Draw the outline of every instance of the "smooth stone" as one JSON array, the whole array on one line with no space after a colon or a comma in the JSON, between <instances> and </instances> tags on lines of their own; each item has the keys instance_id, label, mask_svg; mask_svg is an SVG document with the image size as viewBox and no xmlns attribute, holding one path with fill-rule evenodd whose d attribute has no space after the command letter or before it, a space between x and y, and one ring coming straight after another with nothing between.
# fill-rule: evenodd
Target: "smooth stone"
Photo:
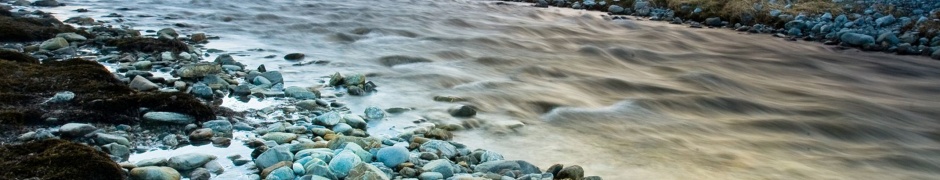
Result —
<instances>
[{"instance_id":1,"label":"smooth stone","mask_svg":"<svg viewBox=\"0 0 940 180\"><path fill-rule=\"evenodd\" d=\"M333 126L337 124L341 121L341 116L336 112L332 111L318 116L314 119L314 124L326 126Z\"/></svg>"},{"instance_id":2,"label":"smooth stone","mask_svg":"<svg viewBox=\"0 0 940 180\"><path fill-rule=\"evenodd\" d=\"M295 175L304 175L305 173L305 169L304 169L302 164L300 163L293 163L292 168L293 170Z\"/></svg>"},{"instance_id":3,"label":"smooth stone","mask_svg":"<svg viewBox=\"0 0 940 180\"><path fill-rule=\"evenodd\" d=\"M139 61L134 63L133 62L133 66L137 69L146 70L151 69L151 68L153 64L151 61Z\"/></svg>"},{"instance_id":4,"label":"smooth stone","mask_svg":"<svg viewBox=\"0 0 940 180\"><path fill-rule=\"evenodd\" d=\"M69 33L60 33L56 35L56 37L60 37L65 39L70 42L82 42L87 40L87 38L83 36L76 33L71 33L71 32Z\"/></svg>"},{"instance_id":5,"label":"smooth stone","mask_svg":"<svg viewBox=\"0 0 940 180\"><path fill-rule=\"evenodd\" d=\"M407 148L400 146L389 146L391 147L386 147L379 150L376 154L378 161L383 163L387 167L396 167L397 165L408 161L409 157L409 152Z\"/></svg>"},{"instance_id":6,"label":"smooth stone","mask_svg":"<svg viewBox=\"0 0 940 180\"><path fill-rule=\"evenodd\" d=\"M286 167L281 167L272 171L266 178L268 180L280 179L281 180L292 180L295 178L295 174L293 172L290 167L284 166Z\"/></svg>"},{"instance_id":7,"label":"smooth stone","mask_svg":"<svg viewBox=\"0 0 940 180\"><path fill-rule=\"evenodd\" d=\"M111 143L106 145L102 146L108 153L116 157L120 157L122 161L128 159L131 153L130 149L126 146L115 143Z\"/></svg>"},{"instance_id":8,"label":"smooth stone","mask_svg":"<svg viewBox=\"0 0 940 180\"><path fill-rule=\"evenodd\" d=\"M364 112L364 115L365 113L367 119L372 120L380 120L384 119L386 115L384 111L383 110L379 108L374 106L369 106L371 107L366 108Z\"/></svg>"},{"instance_id":9,"label":"smooth stone","mask_svg":"<svg viewBox=\"0 0 940 180\"><path fill-rule=\"evenodd\" d=\"M165 28L157 31L157 35L159 39L163 39L167 40L172 39L176 39L179 35L176 30L175 30L171 28Z\"/></svg>"},{"instance_id":10,"label":"smooth stone","mask_svg":"<svg viewBox=\"0 0 940 180\"><path fill-rule=\"evenodd\" d=\"M209 172L217 174L221 174L224 172L224 168L220 162L219 163L219 159L215 159L217 160L213 160L205 164L204 166Z\"/></svg>"},{"instance_id":11,"label":"smooth stone","mask_svg":"<svg viewBox=\"0 0 940 180\"><path fill-rule=\"evenodd\" d=\"M137 76L133 78L133 80L127 85L133 89L140 91L148 91L155 90L160 88L160 86L143 77L144 76Z\"/></svg>"},{"instance_id":12,"label":"smooth stone","mask_svg":"<svg viewBox=\"0 0 940 180\"><path fill-rule=\"evenodd\" d=\"M204 42L207 40L207 37L205 33L195 33L191 35L190 38L192 41L197 43Z\"/></svg>"},{"instance_id":13,"label":"smooth stone","mask_svg":"<svg viewBox=\"0 0 940 180\"><path fill-rule=\"evenodd\" d=\"M425 173L421 173L418 178L420 180L441 180L445 179L445 177L442 173L436 172L423 172Z\"/></svg>"},{"instance_id":14,"label":"smooth stone","mask_svg":"<svg viewBox=\"0 0 940 180\"><path fill-rule=\"evenodd\" d=\"M74 93L70 91L61 91L63 92L58 92L52 97L46 100L44 103L59 103L71 101L75 97L75 93Z\"/></svg>"},{"instance_id":15,"label":"smooth stone","mask_svg":"<svg viewBox=\"0 0 940 180\"><path fill-rule=\"evenodd\" d=\"M138 167L157 166L165 166L167 165L167 161L166 158L153 158L149 159L145 159L137 162L134 164Z\"/></svg>"},{"instance_id":16,"label":"smooth stone","mask_svg":"<svg viewBox=\"0 0 940 180\"><path fill-rule=\"evenodd\" d=\"M130 146L131 144L127 138L121 136L113 135L102 133L96 133L96 141L100 144L106 144L115 143L127 146Z\"/></svg>"},{"instance_id":17,"label":"smooth stone","mask_svg":"<svg viewBox=\"0 0 940 180\"><path fill-rule=\"evenodd\" d=\"M369 151L365 151L362 147L357 144L353 142L347 142L344 146L342 151L350 151L357 155L362 161L363 162L370 163L372 162L373 156Z\"/></svg>"},{"instance_id":18,"label":"smooth stone","mask_svg":"<svg viewBox=\"0 0 940 180\"><path fill-rule=\"evenodd\" d=\"M305 56L305 54L301 53L291 53L284 56L284 59L290 61L296 61L303 60Z\"/></svg>"},{"instance_id":19,"label":"smooth stone","mask_svg":"<svg viewBox=\"0 0 940 180\"><path fill-rule=\"evenodd\" d=\"M40 48L43 49L53 51L51 50L56 50L61 48L68 47L69 45L68 41L64 38L58 37L56 37L45 41L40 44Z\"/></svg>"},{"instance_id":20,"label":"smooth stone","mask_svg":"<svg viewBox=\"0 0 940 180\"><path fill-rule=\"evenodd\" d=\"M201 167L210 161L211 161L217 158L212 155L196 153L190 153L171 157L167 162L168 166L181 171L186 171Z\"/></svg>"},{"instance_id":21,"label":"smooth stone","mask_svg":"<svg viewBox=\"0 0 940 180\"><path fill-rule=\"evenodd\" d=\"M261 169L265 169L278 163L284 161L288 161L288 162L293 160L293 155L288 151L277 148L271 148L266 151L257 157L254 161L256 165Z\"/></svg>"},{"instance_id":22,"label":"smooth stone","mask_svg":"<svg viewBox=\"0 0 940 180\"><path fill-rule=\"evenodd\" d=\"M867 35L855 33L846 33L842 35L841 34L840 39L841 41L849 45L856 46L860 46L869 44L873 44L876 42L875 41L874 37Z\"/></svg>"},{"instance_id":23,"label":"smooth stone","mask_svg":"<svg viewBox=\"0 0 940 180\"><path fill-rule=\"evenodd\" d=\"M431 140L420 145L419 150L422 152L430 152L447 158L451 158L457 155L457 148L453 145L445 141L437 140Z\"/></svg>"},{"instance_id":24,"label":"smooth stone","mask_svg":"<svg viewBox=\"0 0 940 180\"><path fill-rule=\"evenodd\" d=\"M352 168L361 163L362 161L359 156L358 156L351 151L342 151L329 162L329 167L332 171L337 177L342 178L346 177Z\"/></svg>"},{"instance_id":25,"label":"smooth stone","mask_svg":"<svg viewBox=\"0 0 940 180\"><path fill-rule=\"evenodd\" d=\"M304 88L295 86L291 86L284 89L284 91L285 95L296 98L297 99L317 99L317 95L314 93Z\"/></svg>"},{"instance_id":26,"label":"smooth stone","mask_svg":"<svg viewBox=\"0 0 940 180\"><path fill-rule=\"evenodd\" d=\"M457 117L471 117L475 116L477 112L476 111L474 107L469 105L462 105L451 108L448 111L452 116Z\"/></svg>"},{"instance_id":27,"label":"smooth stone","mask_svg":"<svg viewBox=\"0 0 940 180\"><path fill-rule=\"evenodd\" d=\"M439 160L434 160L427 163L421 168L424 172L436 172L440 173L445 177L443 178L448 178L452 177L455 173L459 171L460 170L454 166L457 166L450 161L446 159L437 159Z\"/></svg>"},{"instance_id":28,"label":"smooth stone","mask_svg":"<svg viewBox=\"0 0 940 180\"><path fill-rule=\"evenodd\" d=\"M195 64L185 65L175 72L181 77L188 78L200 78L210 74L218 74L223 72L221 66L217 64L211 63L201 63Z\"/></svg>"},{"instance_id":29,"label":"smooth stone","mask_svg":"<svg viewBox=\"0 0 940 180\"><path fill-rule=\"evenodd\" d=\"M203 123L203 127L209 128L212 129L215 134L218 134L227 137L231 137L231 136L233 132L233 125L227 120L211 120L213 121L208 121Z\"/></svg>"},{"instance_id":30,"label":"smooth stone","mask_svg":"<svg viewBox=\"0 0 940 180\"><path fill-rule=\"evenodd\" d=\"M166 167L150 166L148 167L138 167L131 170L129 174L130 179L135 180L180 180L181 176L179 172L172 168Z\"/></svg>"},{"instance_id":31,"label":"smooth stone","mask_svg":"<svg viewBox=\"0 0 940 180\"><path fill-rule=\"evenodd\" d=\"M143 115L144 120L154 122L162 123L181 124L189 124L194 122L195 118L192 116L184 114L172 112L148 112Z\"/></svg>"},{"instance_id":32,"label":"smooth stone","mask_svg":"<svg viewBox=\"0 0 940 180\"><path fill-rule=\"evenodd\" d=\"M294 140L298 138L298 134L289 133L278 132L274 132L266 134L261 139L273 141L279 144L282 144L289 143Z\"/></svg>"},{"instance_id":33,"label":"smooth stone","mask_svg":"<svg viewBox=\"0 0 940 180\"><path fill-rule=\"evenodd\" d=\"M207 169L203 168L197 168L191 172L190 175L190 180L209 180L211 177L211 175Z\"/></svg>"},{"instance_id":34,"label":"smooth stone","mask_svg":"<svg viewBox=\"0 0 940 180\"><path fill-rule=\"evenodd\" d=\"M64 135L69 136L76 137L83 136L96 130L97 130L97 128L89 124L79 123L68 123L64 125L63 125L59 128L59 132Z\"/></svg>"},{"instance_id":35,"label":"smooth stone","mask_svg":"<svg viewBox=\"0 0 940 180\"><path fill-rule=\"evenodd\" d=\"M283 83L283 77L281 73L277 71L266 71L268 72L264 72L259 75L271 81L271 83L275 84L279 83Z\"/></svg>"},{"instance_id":36,"label":"smooth stone","mask_svg":"<svg viewBox=\"0 0 940 180\"><path fill-rule=\"evenodd\" d=\"M192 141L209 141L213 136L213 130L209 128L201 128L203 129L198 129L191 132L189 136L189 139Z\"/></svg>"},{"instance_id":37,"label":"smooth stone","mask_svg":"<svg viewBox=\"0 0 940 180\"><path fill-rule=\"evenodd\" d=\"M192 90L191 93L197 97L203 98L206 99L211 99L215 96L214 95L212 88L202 83L197 83L192 86Z\"/></svg>"},{"instance_id":38,"label":"smooth stone","mask_svg":"<svg viewBox=\"0 0 940 180\"><path fill-rule=\"evenodd\" d=\"M583 168L577 165L573 165L573 166L566 167L560 170L555 178L558 179L581 179L584 177L584 173Z\"/></svg>"},{"instance_id":39,"label":"smooth stone","mask_svg":"<svg viewBox=\"0 0 940 180\"><path fill-rule=\"evenodd\" d=\"M343 115L343 120L350 126L354 128L361 129L366 129L367 125L367 123L363 118L358 115L352 114L345 114L347 115Z\"/></svg>"},{"instance_id":40,"label":"smooth stone","mask_svg":"<svg viewBox=\"0 0 940 180\"><path fill-rule=\"evenodd\" d=\"M375 166L367 163L361 163L353 167L346 179L365 180L388 180L390 179L382 170Z\"/></svg>"}]
</instances>

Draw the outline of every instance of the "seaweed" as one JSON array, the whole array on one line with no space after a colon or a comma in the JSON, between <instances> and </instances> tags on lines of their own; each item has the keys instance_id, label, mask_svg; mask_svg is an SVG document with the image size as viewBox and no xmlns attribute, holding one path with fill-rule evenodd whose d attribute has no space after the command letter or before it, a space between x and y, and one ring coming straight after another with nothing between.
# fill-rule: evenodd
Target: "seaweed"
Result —
<instances>
[{"instance_id":1,"label":"seaweed","mask_svg":"<svg viewBox=\"0 0 940 180\"><path fill-rule=\"evenodd\" d=\"M17 42L38 41L52 38L59 33L70 32L80 32L73 27L65 24L53 18L38 18L5 16L0 16L0 42ZM82 34L87 36L87 33Z\"/></svg>"},{"instance_id":2,"label":"seaweed","mask_svg":"<svg viewBox=\"0 0 940 180\"><path fill-rule=\"evenodd\" d=\"M124 52L140 52L151 53L169 51L176 53L189 51L188 45L181 41L173 39L174 40L168 40L152 38L134 37L130 37L126 38L116 39L107 42L106 44L110 46L116 46L120 50Z\"/></svg>"},{"instance_id":3,"label":"seaweed","mask_svg":"<svg viewBox=\"0 0 940 180\"><path fill-rule=\"evenodd\" d=\"M123 171L120 166L110 159L108 155L89 146L57 139L47 140L27 143L20 145L7 145L0 148L0 167L4 167L4 171L0 171L0 177L12 179L28 179L32 178L56 180L63 179L109 180L120 179L125 179Z\"/></svg>"},{"instance_id":4,"label":"seaweed","mask_svg":"<svg viewBox=\"0 0 940 180\"><path fill-rule=\"evenodd\" d=\"M39 60L35 58L25 54L15 51L4 50L0 50L0 60L4 60L16 62L30 63L37 64L39 63Z\"/></svg>"}]
</instances>

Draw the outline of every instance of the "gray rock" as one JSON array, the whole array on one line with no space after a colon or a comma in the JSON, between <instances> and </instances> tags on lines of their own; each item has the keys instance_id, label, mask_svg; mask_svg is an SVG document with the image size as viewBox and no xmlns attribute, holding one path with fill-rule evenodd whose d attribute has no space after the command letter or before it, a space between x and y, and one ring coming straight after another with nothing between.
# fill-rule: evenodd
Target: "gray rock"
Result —
<instances>
[{"instance_id":1,"label":"gray rock","mask_svg":"<svg viewBox=\"0 0 940 180\"><path fill-rule=\"evenodd\" d=\"M451 108L448 111L452 116L457 117L472 117L476 115L476 111L474 107L469 105L462 105Z\"/></svg>"},{"instance_id":2,"label":"gray rock","mask_svg":"<svg viewBox=\"0 0 940 180\"><path fill-rule=\"evenodd\" d=\"M188 78L200 78L210 74L217 74L222 73L222 68L218 64L210 63L201 63L197 64L185 65L175 72L181 77Z\"/></svg>"},{"instance_id":3,"label":"gray rock","mask_svg":"<svg viewBox=\"0 0 940 180\"><path fill-rule=\"evenodd\" d=\"M268 72L261 73L260 77L261 76L271 81L271 83L275 84L279 83L283 83L283 77L281 73L277 71L266 71Z\"/></svg>"},{"instance_id":4,"label":"gray rock","mask_svg":"<svg viewBox=\"0 0 940 180\"><path fill-rule=\"evenodd\" d=\"M167 160L164 158L150 158L152 159L147 159L136 162L135 165L138 167L157 166L166 166L167 164Z\"/></svg>"},{"instance_id":5,"label":"gray rock","mask_svg":"<svg viewBox=\"0 0 940 180\"><path fill-rule=\"evenodd\" d=\"M209 141L213 136L213 130L209 128L202 128L204 129L199 129L195 130L190 133L189 138L192 141Z\"/></svg>"},{"instance_id":6,"label":"gray rock","mask_svg":"<svg viewBox=\"0 0 940 180\"><path fill-rule=\"evenodd\" d=\"M622 14L625 9L622 7L618 5L612 5L608 7L608 12L615 14Z\"/></svg>"},{"instance_id":7,"label":"gray rock","mask_svg":"<svg viewBox=\"0 0 940 180\"><path fill-rule=\"evenodd\" d=\"M153 63L150 61L140 61L133 63L133 65L136 69L147 70L151 69Z\"/></svg>"},{"instance_id":8,"label":"gray rock","mask_svg":"<svg viewBox=\"0 0 940 180\"><path fill-rule=\"evenodd\" d=\"M215 159L217 160L213 160L205 164L204 166L209 172L217 174L221 174L224 172L224 168L219 161L219 159Z\"/></svg>"},{"instance_id":9,"label":"gray rock","mask_svg":"<svg viewBox=\"0 0 940 180\"><path fill-rule=\"evenodd\" d=\"M329 167L332 171L337 177L342 178L346 177L349 173L351 169L361 163L362 161L359 156L358 156L351 151L342 151L335 157L331 159L329 163Z\"/></svg>"},{"instance_id":10,"label":"gray rock","mask_svg":"<svg viewBox=\"0 0 940 180\"><path fill-rule=\"evenodd\" d=\"M61 5L60 3L55 0L39 0L34 2L30 5L34 6L51 7L56 7Z\"/></svg>"},{"instance_id":11,"label":"gray rock","mask_svg":"<svg viewBox=\"0 0 940 180\"><path fill-rule=\"evenodd\" d=\"M200 98L209 99L213 99L214 95L212 88L205 84L201 83L197 83L192 86L192 88L191 93L195 96Z\"/></svg>"},{"instance_id":12,"label":"gray rock","mask_svg":"<svg viewBox=\"0 0 940 180\"><path fill-rule=\"evenodd\" d=\"M346 179L365 180L389 180L390 178L381 170L377 167L367 163L360 163L352 168L349 173Z\"/></svg>"},{"instance_id":13,"label":"gray rock","mask_svg":"<svg viewBox=\"0 0 940 180\"><path fill-rule=\"evenodd\" d=\"M97 130L97 128L89 124L79 123L67 123L59 128L59 131L62 135L74 137L80 137Z\"/></svg>"},{"instance_id":14,"label":"gray rock","mask_svg":"<svg viewBox=\"0 0 940 180\"><path fill-rule=\"evenodd\" d=\"M284 56L284 59L290 61L299 61L304 59L305 55L306 54L300 53L291 53Z\"/></svg>"},{"instance_id":15,"label":"gray rock","mask_svg":"<svg viewBox=\"0 0 940 180\"><path fill-rule=\"evenodd\" d=\"M87 40L87 38L83 36L76 33L60 33L56 35L56 37L60 37L65 39L70 42L83 42Z\"/></svg>"},{"instance_id":16,"label":"gray rock","mask_svg":"<svg viewBox=\"0 0 940 180\"><path fill-rule=\"evenodd\" d=\"M147 121L157 123L183 124L189 124L194 122L195 118L192 116L184 114L172 112L149 112L143 115L144 120Z\"/></svg>"},{"instance_id":17,"label":"gray rock","mask_svg":"<svg viewBox=\"0 0 940 180\"><path fill-rule=\"evenodd\" d=\"M16 0L16 1L12 3L12 5L17 6L29 6L30 4L30 2L26 0Z\"/></svg>"},{"instance_id":18,"label":"gray rock","mask_svg":"<svg viewBox=\"0 0 940 180\"><path fill-rule=\"evenodd\" d=\"M64 92L59 92L57 93L52 97L46 100L44 103L59 103L71 101L73 98L74 100L75 95L73 92L67 91L62 91Z\"/></svg>"},{"instance_id":19,"label":"gray rock","mask_svg":"<svg viewBox=\"0 0 940 180\"><path fill-rule=\"evenodd\" d=\"M174 39L178 38L179 35L176 30L175 30L171 28L165 28L158 31L157 30L157 35L159 39L163 39L167 40Z\"/></svg>"},{"instance_id":20,"label":"gray rock","mask_svg":"<svg viewBox=\"0 0 940 180\"><path fill-rule=\"evenodd\" d=\"M291 169L291 167L286 166L275 169L264 178L267 180L293 180L295 177L295 175Z\"/></svg>"},{"instance_id":21,"label":"gray rock","mask_svg":"<svg viewBox=\"0 0 940 180\"><path fill-rule=\"evenodd\" d=\"M875 23L878 27L882 27L889 26L895 23L896 22L896 18L892 15L888 15L876 19L875 22Z\"/></svg>"},{"instance_id":22,"label":"gray rock","mask_svg":"<svg viewBox=\"0 0 940 180\"><path fill-rule=\"evenodd\" d=\"M160 86L150 81L142 76L137 76L133 78L133 80L127 85L133 89L140 91L149 91L156 90L160 88Z\"/></svg>"},{"instance_id":23,"label":"gray rock","mask_svg":"<svg viewBox=\"0 0 940 180\"><path fill-rule=\"evenodd\" d=\"M279 148L271 148L266 151L257 157L254 161L256 166L260 169L264 169L283 161L287 161L289 162L293 160L293 154L286 150Z\"/></svg>"},{"instance_id":24,"label":"gray rock","mask_svg":"<svg viewBox=\"0 0 940 180\"><path fill-rule=\"evenodd\" d=\"M279 144L282 144L289 143L294 140L298 138L297 134L290 133L276 132L271 132L273 133L268 133L261 137L263 138L261 139L273 141Z\"/></svg>"},{"instance_id":25,"label":"gray rock","mask_svg":"<svg viewBox=\"0 0 940 180\"><path fill-rule=\"evenodd\" d=\"M897 36L897 35L891 32L880 34L876 41L878 43L888 43L889 46L894 46L900 43L900 39Z\"/></svg>"},{"instance_id":26,"label":"gray rock","mask_svg":"<svg viewBox=\"0 0 940 180\"><path fill-rule=\"evenodd\" d=\"M718 27L722 26L722 22L720 18L718 17L713 17L709 18L706 18L705 23L705 25L712 27Z\"/></svg>"},{"instance_id":27,"label":"gray rock","mask_svg":"<svg viewBox=\"0 0 940 180\"><path fill-rule=\"evenodd\" d=\"M178 136L171 134L164 137L163 138L163 144L171 148L174 148L178 146L179 144Z\"/></svg>"},{"instance_id":28,"label":"gray rock","mask_svg":"<svg viewBox=\"0 0 940 180\"><path fill-rule=\"evenodd\" d=\"M862 34L854 33L845 33L839 37L842 42L852 46L861 46L869 44L873 44L875 43L875 39L871 36Z\"/></svg>"},{"instance_id":29,"label":"gray rock","mask_svg":"<svg viewBox=\"0 0 940 180\"><path fill-rule=\"evenodd\" d=\"M126 146L116 143L111 143L106 145L102 146L106 152L116 157L120 157L123 161L128 159L131 153L130 149Z\"/></svg>"},{"instance_id":30,"label":"gray rock","mask_svg":"<svg viewBox=\"0 0 940 180\"><path fill-rule=\"evenodd\" d=\"M291 86L284 89L284 91L285 95L296 98L297 99L316 99L317 95L314 93L304 88L295 86Z\"/></svg>"},{"instance_id":31,"label":"gray rock","mask_svg":"<svg viewBox=\"0 0 940 180\"><path fill-rule=\"evenodd\" d=\"M331 112L326 113L316 117L314 120L314 124L328 126L333 126L339 123L341 119L341 116L336 112L331 111Z\"/></svg>"},{"instance_id":32,"label":"gray rock","mask_svg":"<svg viewBox=\"0 0 940 180\"><path fill-rule=\"evenodd\" d=\"M115 143L127 146L130 146L131 144L127 138L115 135L113 135L102 133L96 133L96 137L95 140L96 140L98 144L106 144Z\"/></svg>"},{"instance_id":33,"label":"gray rock","mask_svg":"<svg viewBox=\"0 0 940 180\"><path fill-rule=\"evenodd\" d=\"M189 154L178 155L170 158L167 162L168 166L180 171L187 171L195 169L201 167L210 161L211 161L217 158L212 155L196 153L187 153Z\"/></svg>"},{"instance_id":34,"label":"gray rock","mask_svg":"<svg viewBox=\"0 0 940 180\"><path fill-rule=\"evenodd\" d=\"M579 166L575 165L573 166L566 167L559 171L558 175L554 178L559 179L581 179L584 177L584 173L583 169Z\"/></svg>"},{"instance_id":35,"label":"gray rock","mask_svg":"<svg viewBox=\"0 0 940 180\"><path fill-rule=\"evenodd\" d=\"M366 116L366 118L370 120L370 121L379 120L383 120L386 115L386 113L381 109L377 107L372 106L367 108L366 108L364 112Z\"/></svg>"},{"instance_id":36,"label":"gray rock","mask_svg":"<svg viewBox=\"0 0 940 180\"><path fill-rule=\"evenodd\" d=\"M342 84L345 79L345 77L341 74L338 72L337 72L330 76L330 79L328 83L329 86L337 86Z\"/></svg>"},{"instance_id":37,"label":"gray rock","mask_svg":"<svg viewBox=\"0 0 940 180\"><path fill-rule=\"evenodd\" d=\"M203 123L203 127L209 128L212 129L215 134L219 134L219 135L227 137L231 137L232 135L233 129L233 125L227 120L211 120L213 121L208 121Z\"/></svg>"},{"instance_id":38,"label":"gray rock","mask_svg":"<svg viewBox=\"0 0 940 180\"><path fill-rule=\"evenodd\" d=\"M391 147L386 147L378 150L376 154L378 161L383 163L387 167L391 168L395 167L399 164L406 162L409 158L409 151L405 147L399 146L389 146Z\"/></svg>"},{"instance_id":39,"label":"gray rock","mask_svg":"<svg viewBox=\"0 0 940 180\"><path fill-rule=\"evenodd\" d=\"M43 49L53 51L51 50L56 50L61 48L68 47L69 45L68 41L64 38L58 37L56 37L45 41L40 44L40 48Z\"/></svg>"},{"instance_id":40,"label":"gray rock","mask_svg":"<svg viewBox=\"0 0 940 180\"><path fill-rule=\"evenodd\" d=\"M355 74L349 75L344 78L345 85L348 86L353 86L358 85L365 84L366 80L366 79L365 75L356 73L358 74Z\"/></svg>"},{"instance_id":41,"label":"gray rock","mask_svg":"<svg viewBox=\"0 0 940 180\"><path fill-rule=\"evenodd\" d=\"M346 134L350 133L353 129L350 125L343 123L339 123L334 126L333 125L332 131L333 131L340 134Z\"/></svg>"},{"instance_id":42,"label":"gray rock","mask_svg":"<svg viewBox=\"0 0 940 180\"><path fill-rule=\"evenodd\" d=\"M459 168L457 168L455 164L454 164L450 161L446 159L437 159L439 160L434 160L429 162L422 167L421 169L425 172L434 172L441 173L444 177L445 178L449 178L453 176L456 172L459 172Z\"/></svg>"},{"instance_id":43,"label":"gray rock","mask_svg":"<svg viewBox=\"0 0 940 180\"><path fill-rule=\"evenodd\" d=\"M430 152L446 158L452 158L457 155L457 148L453 145L445 141L437 140L431 140L420 145L419 150L422 152Z\"/></svg>"},{"instance_id":44,"label":"gray rock","mask_svg":"<svg viewBox=\"0 0 940 180\"><path fill-rule=\"evenodd\" d=\"M207 169L203 168L197 168L191 172L190 175L190 180L209 180L211 177L211 175Z\"/></svg>"},{"instance_id":45,"label":"gray rock","mask_svg":"<svg viewBox=\"0 0 940 180\"><path fill-rule=\"evenodd\" d=\"M445 177L442 173L436 172L423 172L425 173L421 173L418 178L420 180L440 180L445 179Z\"/></svg>"},{"instance_id":46,"label":"gray rock","mask_svg":"<svg viewBox=\"0 0 940 180\"><path fill-rule=\"evenodd\" d=\"M130 179L137 180L180 180L181 176L179 172L172 168L166 167L150 166L148 167L138 167L131 170L129 174Z\"/></svg>"},{"instance_id":47,"label":"gray rock","mask_svg":"<svg viewBox=\"0 0 940 180\"><path fill-rule=\"evenodd\" d=\"M347 115L343 115L343 120L350 126L354 128L361 129L366 129L367 125L367 123L363 118L358 115L352 114L345 114Z\"/></svg>"}]
</instances>

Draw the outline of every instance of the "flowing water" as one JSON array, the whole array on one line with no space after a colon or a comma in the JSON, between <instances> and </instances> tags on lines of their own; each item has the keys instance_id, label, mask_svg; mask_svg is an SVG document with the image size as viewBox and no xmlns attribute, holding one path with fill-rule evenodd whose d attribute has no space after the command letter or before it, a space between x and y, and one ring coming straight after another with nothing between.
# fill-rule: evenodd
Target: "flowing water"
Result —
<instances>
[{"instance_id":1,"label":"flowing water","mask_svg":"<svg viewBox=\"0 0 940 180\"><path fill-rule=\"evenodd\" d=\"M524 159L544 168L556 163L584 166L587 175L598 175L608 179L932 179L940 176L940 61L911 56L900 56L844 50L809 42L789 42L764 35L750 35L715 29L694 29L657 22L603 19L601 13L554 8L535 8L468 0L354 0L332 1L244 0L165 0L135 1L100 0L71 2L65 9L87 7L96 15L118 12L128 18L122 24L151 31L178 23L188 24L180 33L203 32L222 37L206 45L238 55L236 59L253 67L262 64L285 73L286 85L311 86L322 84L322 77L334 73L366 73L379 87L379 92L366 97L343 97L356 113L368 106L417 108L373 127L373 133L404 128L417 118L461 121L479 128L457 133L456 141L475 147L494 150L512 159ZM432 101L435 95L464 96L482 112L474 119L449 119L442 111L455 104ZM293 66L279 57L290 52L307 53L307 60L331 61L325 65ZM524 128L508 129L498 125L516 120L526 124ZM265 55L279 55L267 60Z\"/></svg>"}]
</instances>

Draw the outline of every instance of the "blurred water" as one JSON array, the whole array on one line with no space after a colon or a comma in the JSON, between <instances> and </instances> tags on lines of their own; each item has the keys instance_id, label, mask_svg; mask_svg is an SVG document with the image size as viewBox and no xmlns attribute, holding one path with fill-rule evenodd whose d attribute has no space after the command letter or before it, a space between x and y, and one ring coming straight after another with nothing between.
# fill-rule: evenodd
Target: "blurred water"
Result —
<instances>
[{"instance_id":1,"label":"blurred water","mask_svg":"<svg viewBox=\"0 0 940 180\"><path fill-rule=\"evenodd\" d=\"M474 120L452 119L448 121L480 121L480 128L459 133L456 140L474 147L495 150L512 159L524 159L544 168L556 163L582 165L589 175L599 175L608 179L933 179L940 176L940 121L940 63L921 57L898 56L835 49L814 43L788 42L763 35L742 35L728 30L692 29L658 22L606 20L599 13L553 8L532 8L481 1L360 0L326 1L252 0L133 1L102 0L98 1L64 1L92 9L92 16L116 12L131 18L120 24L155 30L181 22L191 26L177 29L183 33L202 32L222 37L206 46L228 51L250 67L265 64L269 70L282 70L288 86L315 86L331 73L364 73L379 86L379 92L370 96L343 98L359 114L366 107L413 107L419 110L393 116L374 129L389 131L411 125L413 119L435 117L452 104L432 101L434 95L466 96L482 113ZM279 57L292 52L307 53L307 60L330 60L328 65L293 66ZM521 121L528 126L513 131L494 125L506 121ZM122 6L137 10L115 11ZM279 55L267 60L265 55Z\"/></svg>"}]
</instances>

